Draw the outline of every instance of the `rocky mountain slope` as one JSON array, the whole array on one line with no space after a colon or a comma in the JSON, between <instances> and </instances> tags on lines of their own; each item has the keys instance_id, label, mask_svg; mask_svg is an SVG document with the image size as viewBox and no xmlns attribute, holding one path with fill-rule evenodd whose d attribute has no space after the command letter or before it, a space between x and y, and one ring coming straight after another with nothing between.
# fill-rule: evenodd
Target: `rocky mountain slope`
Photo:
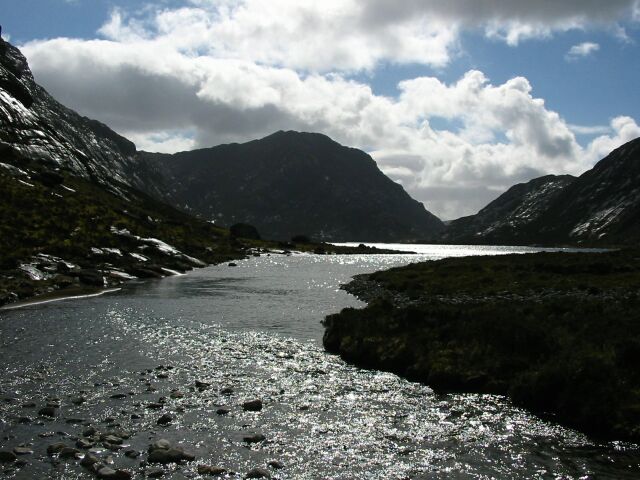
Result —
<instances>
[{"instance_id":1,"label":"rocky mountain slope","mask_svg":"<svg viewBox=\"0 0 640 480\"><path fill-rule=\"evenodd\" d=\"M442 241L446 242L474 244L479 243L487 244L498 243L527 243L534 234L531 230L531 226L543 215L561 192L574 181L575 177L567 175L561 176L548 175L512 187L499 197L474 215L451 221L442 235Z\"/></svg>"},{"instance_id":2,"label":"rocky mountain slope","mask_svg":"<svg viewBox=\"0 0 640 480\"><path fill-rule=\"evenodd\" d=\"M627 143L612 152L592 169L577 178L569 176L546 176L513 187L475 215L452 221L441 236L441 241L448 243L513 244L568 244L599 245L636 244L640 238L640 138Z\"/></svg>"},{"instance_id":3,"label":"rocky mountain slope","mask_svg":"<svg viewBox=\"0 0 640 480\"><path fill-rule=\"evenodd\" d=\"M347 241L408 241L434 235L443 228L443 224L420 203L412 199L401 186L393 182L380 171L371 157L362 151L342 146L324 135L281 131L262 139L242 144L233 144L171 155L140 153L140 176L155 179L145 188L148 193L222 224L242 222L254 224L265 238L288 239L295 235L306 235L318 240Z\"/></svg>"},{"instance_id":4,"label":"rocky mountain slope","mask_svg":"<svg viewBox=\"0 0 640 480\"><path fill-rule=\"evenodd\" d=\"M199 266L241 257L245 254L243 246L229 237L227 231L190 216L149 197L131 186L138 181L130 174L135 152L133 144L98 122L83 117L61 105L34 81L25 59L15 47L0 39L0 192L0 305L65 288L78 292L115 285L127 279L167 276Z\"/></svg>"},{"instance_id":5,"label":"rocky mountain slope","mask_svg":"<svg viewBox=\"0 0 640 480\"><path fill-rule=\"evenodd\" d=\"M63 170L91 181L100 183L114 191L118 189L118 185L133 185L137 179L133 178L131 166L137 149L133 143L109 129L106 125L82 116L60 104L35 82L26 60L19 50L7 42L0 39L0 153L5 154L13 152L21 157L33 160L49 170Z\"/></svg>"},{"instance_id":6,"label":"rocky mountain slope","mask_svg":"<svg viewBox=\"0 0 640 480\"><path fill-rule=\"evenodd\" d=\"M0 151L37 161L51 171L64 171L101 185L117 195L124 194L123 186L142 189L157 199L226 226L239 222L255 224L265 238L288 239L292 236L302 234L324 240L408 240L429 236L442 229L442 223L378 170L373 160L363 152L341 146L322 135L281 132L264 139L241 145L227 145L170 156L137 152L134 144L99 122L81 116L60 104L35 82L24 57L14 46L2 41L0 50Z\"/></svg>"},{"instance_id":7,"label":"rocky mountain slope","mask_svg":"<svg viewBox=\"0 0 640 480\"><path fill-rule=\"evenodd\" d=\"M623 244L636 244L640 238L640 137L616 149L594 167L562 190L547 210L536 222L540 240L545 242L562 241L588 243Z\"/></svg>"}]
</instances>

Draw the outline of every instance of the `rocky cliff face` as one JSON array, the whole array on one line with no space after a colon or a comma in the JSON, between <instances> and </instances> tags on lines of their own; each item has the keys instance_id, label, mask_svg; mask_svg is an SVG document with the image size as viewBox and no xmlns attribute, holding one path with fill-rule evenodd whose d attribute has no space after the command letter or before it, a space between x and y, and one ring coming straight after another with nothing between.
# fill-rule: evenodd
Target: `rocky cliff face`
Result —
<instances>
[{"instance_id":1,"label":"rocky cliff face","mask_svg":"<svg viewBox=\"0 0 640 480\"><path fill-rule=\"evenodd\" d=\"M92 289L115 285L125 280L138 277L158 278L200 266L243 256L242 246L228 241L226 232L148 197L131 186L142 181L131 174L136 150L134 145L99 122L81 116L60 104L35 82L24 57L14 46L0 40L0 193L0 305L61 289L73 289L76 294Z\"/></svg>"},{"instance_id":2,"label":"rocky cliff face","mask_svg":"<svg viewBox=\"0 0 640 480\"><path fill-rule=\"evenodd\" d=\"M548 241L588 242L622 244L637 243L640 238L640 138L627 143L615 150L590 170L582 175L563 190L536 223L541 240Z\"/></svg>"},{"instance_id":3,"label":"rocky cliff face","mask_svg":"<svg viewBox=\"0 0 640 480\"><path fill-rule=\"evenodd\" d=\"M131 176L131 163L136 150L135 145L99 122L82 116L60 104L35 82L24 57L19 50L10 44L0 40L0 149L6 154L17 153L20 157L31 159L53 170L61 169L116 190L119 184L132 185L136 181Z\"/></svg>"},{"instance_id":4,"label":"rocky cliff face","mask_svg":"<svg viewBox=\"0 0 640 480\"><path fill-rule=\"evenodd\" d=\"M569 176L546 176L513 187L475 215L452 221L441 236L441 242L495 244L591 244L595 245L636 244L640 238L640 139L636 139L615 150L593 168L577 178Z\"/></svg>"},{"instance_id":5,"label":"rocky cliff face","mask_svg":"<svg viewBox=\"0 0 640 480\"><path fill-rule=\"evenodd\" d=\"M527 243L532 237L531 227L545 212L563 190L574 181L575 177L567 175L563 176L548 175L512 187L506 192L485 207L477 214L452 221L442 235L442 241L456 243L483 244L508 243Z\"/></svg>"},{"instance_id":6,"label":"rocky cliff face","mask_svg":"<svg viewBox=\"0 0 640 480\"><path fill-rule=\"evenodd\" d=\"M157 181L147 186L147 192L169 202L222 224L243 222L255 225L264 238L286 239L303 234L318 240L345 241L406 241L430 237L442 230L442 223L378 169L373 159L362 151L340 145L324 135L294 132L279 132L265 138L243 144L233 144L172 155L140 153L141 169L148 178L161 179L164 185L157 189Z\"/></svg>"}]
</instances>

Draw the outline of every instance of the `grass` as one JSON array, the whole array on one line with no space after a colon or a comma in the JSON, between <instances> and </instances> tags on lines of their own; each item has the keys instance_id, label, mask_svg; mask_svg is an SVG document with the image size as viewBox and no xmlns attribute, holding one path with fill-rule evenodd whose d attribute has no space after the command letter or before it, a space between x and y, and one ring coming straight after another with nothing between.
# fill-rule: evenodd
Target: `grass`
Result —
<instances>
[{"instance_id":1,"label":"grass","mask_svg":"<svg viewBox=\"0 0 640 480\"><path fill-rule=\"evenodd\" d=\"M589 433L607 438L640 440L640 424L640 263L635 250L598 254L539 254L449 259L412 265L373 274L367 277L383 287L386 293L363 309L347 309L326 319L325 348L359 365L392 371L444 391L483 392L509 395L517 404Z\"/></svg>"},{"instance_id":2,"label":"grass","mask_svg":"<svg viewBox=\"0 0 640 480\"><path fill-rule=\"evenodd\" d=\"M546 291L554 292L614 290L636 290L640 288L640 251L626 250L604 253L539 253L524 255L506 255L487 257L450 258L435 262L426 262L375 273L369 277L390 290L418 295L453 295L492 296L504 292L520 295Z\"/></svg>"},{"instance_id":3,"label":"grass","mask_svg":"<svg viewBox=\"0 0 640 480\"><path fill-rule=\"evenodd\" d=\"M30 177L15 177L5 169L0 169L0 216L3 220L0 224L0 303L26 298L60 288L69 287L72 280L62 272L47 280L33 282L16 268L22 263L32 261L37 254L54 255L84 268L97 269L114 267L124 269L131 268L136 261L126 253L144 253L156 270L163 267L181 270L190 269L190 265L152 249L141 250L141 241L112 233L111 228L125 229L142 238L158 238L188 255L199 259L206 263L218 263L243 257L247 247L239 240L230 238L227 230L197 219L158 202L141 193L123 186L120 193L113 193L90 181L63 172L56 174L41 170L37 163L22 162L19 167L29 171ZM115 255L97 256L91 252L92 247L120 249L124 253L122 257Z\"/></svg>"}]
</instances>

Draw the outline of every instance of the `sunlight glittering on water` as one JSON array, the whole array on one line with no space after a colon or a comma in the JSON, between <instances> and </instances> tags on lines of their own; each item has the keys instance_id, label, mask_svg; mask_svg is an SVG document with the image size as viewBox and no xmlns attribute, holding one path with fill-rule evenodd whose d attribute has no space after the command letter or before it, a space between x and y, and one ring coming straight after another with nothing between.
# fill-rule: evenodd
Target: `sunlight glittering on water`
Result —
<instances>
[{"instance_id":1,"label":"sunlight glittering on water","mask_svg":"<svg viewBox=\"0 0 640 480\"><path fill-rule=\"evenodd\" d=\"M32 443L37 454L17 478L94 478L72 462L52 462L44 451L49 443L79 435L84 427L67 423L67 418L80 418L101 428L110 422L130 434L125 447L144 452L152 439L163 438L187 446L197 457L196 463L166 468L167 478L193 478L197 464L218 465L237 473L226 478L243 478L247 471L275 459L286 467L273 473L275 479L327 479L564 478L639 478L640 453L635 445L595 443L580 434L539 419L510 404L504 397L489 395L437 395L426 385L411 383L392 374L356 368L323 351L320 341L324 316L345 307L363 305L338 287L354 275L440 256L445 248L428 246L418 254L326 256L304 254L252 257L233 267L222 265L195 271L186 276L129 285L122 291L108 296L36 306L4 313L0 319L0 397L14 399L0 403L0 449ZM31 413L20 405L31 400L41 405L48 396L61 399L61 416L22 424L17 420ZM139 461L106 451L118 467L139 471ZM259 413L242 410L242 402L259 397L265 406ZM481 248L449 247L451 255L495 251ZM158 426L155 421L164 411L175 418L168 426ZM266 440L248 444L243 437L262 434ZM212 384L201 392L194 386L196 379ZM79 406L70 401L80 394L87 400ZM145 407L163 400L161 412ZM45 441L38 435L54 431L55 438ZM125 393L124 399L112 400L112 394ZM222 408L230 409L225 415L217 413Z\"/></svg>"}]
</instances>

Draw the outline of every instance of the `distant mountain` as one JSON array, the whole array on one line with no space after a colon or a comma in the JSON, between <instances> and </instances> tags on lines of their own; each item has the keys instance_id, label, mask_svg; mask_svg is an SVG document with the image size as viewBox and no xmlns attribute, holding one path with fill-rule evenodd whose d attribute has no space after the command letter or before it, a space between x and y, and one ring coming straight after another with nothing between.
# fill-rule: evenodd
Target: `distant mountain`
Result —
<instances>
[{"instance_id":1,"label":"distant mountain","mask_svg":"<svg viewBox=\"0 0 640 480\"><path fill-rule=\"evenodd\" d=\"M493 244L498 243L507 244L530 243L532 237L536 235L531 229L563 190L574 181L575 177L568 175L560 176L548 175L512 187L499 197L474 215L451 221L442 235L442 242L476 244Z\"/></svg>"},{"instance_id":2,"label":"distant mountain","mask_svg":"<svg viewBox=\"0 0 640 480\"><path fill-rule=\"evenodd\" d=\"M636 243L640 240L640 137L618 148L565 188L536 223L539 230L539 238L546 242L566 241L570 242L623 244Z\"/></svg>"},{"instance_id":3,"label":"distant mountain","mask_svg":"<svg viewBox=\"0 0 640 480\"><path fill-rule=\"evenodd\" d=\"M546 176L513 187L475 215L451 221L441 236L441 241L447 243L513 244L568 244L599 245L636 244L640 239L640 138L627 143L612 152L592 169L577 178L569 176Z\"/></svg>"},{"instance_id":4,"label":"distant mountain","mask_svg":"<svg viewBox=\"0 0 640 480\"><path fill-rule=\"evenodd\" d=\"M287 240L296 235L305 235L318 240L343 241L407 241L432 236L443 229L443 223L406 193L403 188L384 175L370 156L359 150L342 146L326 136L318 134L280 131L265 138L242 144L232 144L171 155L140 152L139 177L152 179L145 187L148 193L224 226L241 221L256 226L263 238Z\"/></svg>"}]
</instances>

